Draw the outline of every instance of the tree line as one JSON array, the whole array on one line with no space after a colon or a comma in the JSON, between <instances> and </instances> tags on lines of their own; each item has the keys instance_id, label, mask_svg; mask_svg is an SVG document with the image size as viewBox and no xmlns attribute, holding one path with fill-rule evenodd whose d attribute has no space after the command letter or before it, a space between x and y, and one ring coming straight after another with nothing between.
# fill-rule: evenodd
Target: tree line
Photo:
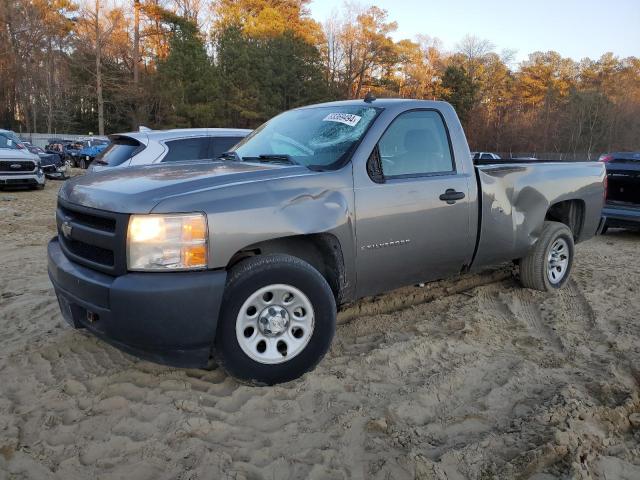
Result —
<instances>
[{"instance_id":1,"label":"tree line","mask_svg":"<svg viewBox=\"0 0 640 480\"><path fill-rule=\"evenodd\" d=\"M283 110L320 101L362 97L369 91L377 96L446 100L453 104L461 118L473 149L503 152L561 152L592 156L604 151L640 149L640 58L619 58L608 52L599 58L576 61L554 52L535 52L516 65L513 51L497 52L490 42L470 36L461 39L454 52L446 52L438 40L422 34L413 40L392 40L397 26L383 9L347 3L322 24L310 17L308 0L135 0L126 4L111 4L104 0L0 0L0 127L25 132L104 134L137 129L141 124L152 128L195 127L255 127Z\"/></svg>"}]
</instances>

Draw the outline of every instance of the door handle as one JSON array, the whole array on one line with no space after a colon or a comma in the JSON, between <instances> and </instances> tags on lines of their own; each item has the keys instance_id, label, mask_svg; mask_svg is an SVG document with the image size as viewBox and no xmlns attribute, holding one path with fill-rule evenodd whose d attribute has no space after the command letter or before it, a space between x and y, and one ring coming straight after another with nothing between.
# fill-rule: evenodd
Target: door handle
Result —
<instances>
[{"instance_id":1,"label":"door handle","mask_svg":"<svg viewBox=\"0 0 640 480\"><path fill-rule=\"evenodd\" d=\"M459 200L465 198L465 194L463 192L459 192L454 189L447 189L444 194L440 194L439 198L441 201L445 201L449 204L455 204Z\"/></svg>"}]
</instances>

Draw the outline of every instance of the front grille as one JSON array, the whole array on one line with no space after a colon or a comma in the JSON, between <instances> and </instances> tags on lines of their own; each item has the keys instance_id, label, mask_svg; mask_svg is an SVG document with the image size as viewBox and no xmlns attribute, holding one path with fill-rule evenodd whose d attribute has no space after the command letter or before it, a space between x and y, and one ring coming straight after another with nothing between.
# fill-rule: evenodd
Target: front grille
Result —
<instances>
[{"instance_id":1,"label":"front grille","mask_svg":"<svg viewBox=\"0 0 640 480\"><path fill-rule=\"evenodd\" d=\"M35 185L39 182L34 178L18 178L20 179L13 178L10 178L6 179L0 180L0 184L5 185Z\"/></svg>"},{"instance_id":2,"label":"front grille","mask_svg":"<svg viewBox=\"0 0 640 480\"><path fill-rule=\"evenodd\" d=\"M110 267L115 265L114 251L79 241L65 239L64 241L68 249L75 255L92 261L101 265L110 266Z\"/></svg>"},{"instance_id":3,"label":"front grille","mask_svg":"<svg viewBox=\"0 0 640 480\"><path fill-rule=\"evenodd\" d=\"M13 173L20 172L32 172L35 168L35 162L31 161L27 161L15 160L16 161L8 160L0 161L0 172L9 172Z\"/></svg>"},{"instance_id":4,"label":"front grille","mask_svg":"<svg viewBox=\"0 0 640 480\"><path fill-rule=\"evenodd\" d=\"M66 256L71 260L96 270L116 276L126 273L126 233L129 215L104 211L72 204L59 199L56 215L59 241Z\"/></svg>"}]
</instances>

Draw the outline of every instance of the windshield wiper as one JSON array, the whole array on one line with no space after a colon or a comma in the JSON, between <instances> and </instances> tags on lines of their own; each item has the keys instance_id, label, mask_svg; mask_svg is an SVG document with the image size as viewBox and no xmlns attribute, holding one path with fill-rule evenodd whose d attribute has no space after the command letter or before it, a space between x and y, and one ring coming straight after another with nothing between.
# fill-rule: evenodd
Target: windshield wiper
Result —
<instances>
[{"instance_id":1,"label":"windshield wiper","mask_svg":"<svg viewBox=\"0 0 640 480\"><path fill-rule=\"evenodd\" d=\"M256 157L244 157L244 160L251 160L263 162L268 163L272 162L275 163L283 163L295 165L300 165L300 163L294 160L290 155L286 154L262 154Z\"/></svg>"},{"instance_id":2,"label":"windshield wiper","mask_svg":"<svg viewBox=\"0 0 640 480\"><path fill-rule=\"evenodd\" d=\"M238 154L234 151L226 151L228 152L224 152L215 159L231 160L236 161L240 161L242 160Z\"/></svg>"}]
</instances>

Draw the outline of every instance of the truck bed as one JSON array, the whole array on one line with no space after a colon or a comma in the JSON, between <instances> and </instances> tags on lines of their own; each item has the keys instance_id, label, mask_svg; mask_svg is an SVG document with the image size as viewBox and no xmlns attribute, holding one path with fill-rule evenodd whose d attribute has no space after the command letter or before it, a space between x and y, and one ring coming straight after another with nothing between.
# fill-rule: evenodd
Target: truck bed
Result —
<instances>
[{"instance_id":1,"label":"truck bed","mask_svg":"<svg viewBox=\"0 0 640 480\"><path fill-rule=\"evenodd\" d=\"M601 163L595 162L526 162L502 163L475 167L480 195L478 241L473 263L474 269L504 260L504 252L512 252L513 259L522 257L537 240L545 219L562 221L562 218L546 218L553 205L566 206L571 212L558 211L557 216L565 215L575 217L569 220L576 222L574 233L576 242L583 241L594 236L597 230L603 202L603 190L604 172Z\"/></svg>"}]
</instances>

